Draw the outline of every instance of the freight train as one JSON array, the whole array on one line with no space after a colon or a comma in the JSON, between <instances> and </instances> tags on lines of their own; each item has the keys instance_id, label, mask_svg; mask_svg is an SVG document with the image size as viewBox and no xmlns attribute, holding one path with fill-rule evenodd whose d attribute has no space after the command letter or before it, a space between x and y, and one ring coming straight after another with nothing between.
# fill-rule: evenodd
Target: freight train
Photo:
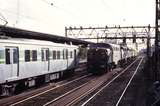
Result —
<instances>
[{"instance_id":1,"label":"freight train","mask_svg":"<svg viewBox=\"0 0 160 106\"><path fill-rule=\"evenodd\" d=\"M120 45L105 43L98 43L94 44L90 44L89 49L87 55L87 61L88 71L94 74L102 74L112 69L113 68L114 68L118 65L122 66L127 62L132 59L135 55L135 50L131 48L128 48L127 45Z\"/></svg>"}]
</instances>

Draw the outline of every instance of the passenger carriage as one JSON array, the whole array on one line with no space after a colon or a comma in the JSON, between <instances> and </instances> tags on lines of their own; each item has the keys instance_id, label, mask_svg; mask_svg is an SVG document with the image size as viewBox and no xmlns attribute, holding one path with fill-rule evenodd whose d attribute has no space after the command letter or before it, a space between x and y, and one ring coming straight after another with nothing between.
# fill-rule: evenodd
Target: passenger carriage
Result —
<instances>
[{"instance_id":1,"label":"passenger carriage","mask_svg":"<svg viewBox=\"0 0 160 106\"><path fill-rule=\"evenodd\" d=\"M71 72L71 70L74 70L77 66L77 61L78 47L73 45L55 43L47 41L34 40L22 39L14 39L10 38L8 39L0 39L0 94L6 94L11 93L8 91L12 91L16 88L20 86L21 87L30 87L35 85L39 85L42 83L57 79L63 76L64 72Z\"/></svg>"}]
</instances>

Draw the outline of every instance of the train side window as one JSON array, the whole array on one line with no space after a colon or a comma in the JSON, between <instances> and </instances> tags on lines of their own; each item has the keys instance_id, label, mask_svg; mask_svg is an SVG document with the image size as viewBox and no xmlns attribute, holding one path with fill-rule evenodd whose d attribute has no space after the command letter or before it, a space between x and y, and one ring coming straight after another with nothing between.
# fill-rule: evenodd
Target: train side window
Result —
<instances>
[{"instance_id":1,"label":"train side window","mask_svg":"<svg viewBox=\"0 0 160 106\"><path fill-rule=\"evenodd\" d=\"M30 60L30 56L31 58L30 54L30 50L25 50L25 62L29 62Z\"/></svg>"},{"instance_id":2,"label":"train side window","mask_svg":"<svg viewBox=\"0 0 160 106\"><path fill-rule=\"evenodd\" d=\"M5 48L7 49L5 49L5 54L6 64L10 64L10 49Z\"/></svg>"},{"instance_id":3,"label":"train side window","mask_svg":"<svg viewBox=\"0 0 160 106\"><path fill-rule=\"evenodd\" d=\"M70 58L73 58L73 53L74 52L70 51Z\"/></svg>"},{"instance_id":4,"label":"train side window","mask_svg":"<svg viewBox=\"0 0 160 106\"><path fill-rule=\"evenodd\" d=\"M68 51L68 58L70 58L70 53L72 52Z\"/></svg>"},{"instance_id":5,"label":"train side window","mask_svg":"<svg viewBox=\"0 0 160 106\"><path fill-rule=\"evenodd\" d=\"M68 50L66 48L66 59L68 59Z\"/></svg>"},{"instance_id":6,"label":"train side window","mask_svg":"<svg viewBox=\"0 0 160 106\"><path fill-rule=\"evenodd\" d=\"M60 59L60 51L57 51L57 59Z\"/></svg>"},{"instance_id":7,"label":"train side window","mask_svg":"<svg viewBox=\"0 0 160 106\"><path fill-rule=\"evenodd\" d=\"M53 54L53 59L56 59L56 51L54 49Z\"/></svg>"},{"instance_id":8,"label":"train side window","mask_svg":"<svg viewBox=\"0 0 160 106\"><path fill-rule=\"evenodd\" d=\"M51 56L53 56L53 52L51 51L49 51L49 58L50 60L54 57Z\"/></svg>"},{"instance_id":9,"label":"train side window","mask_svg":"<svg viewBox=\"0 0 160 106\"><path fill-rule=\"evenodd\" d=\"M63 50L63 59L65 59L65 50Z\"/></svg>"},{"instance_id":10,"label":"train side window","mask_svg":"<svg viewBox=\"0 0 160 106\"><path fill-rule=\"evenodd\" d=\"M63 54L64 56L63 51L62 49L61 53L61 57L59 58L64 59Z\"/></svg>"},{"instance_id":11,"label":"train side window","mask_svg":"<svg viewBox=\"0 0 160 106\"><path fill-rule=\"evenodd\" d=\"M42 56L41 54L42 58L42 61L44 61L44 50L41 50Z\"/></svg>"},{"instance_id":12,"label":"train side window","mask_svg":"<svg viewBox=\"0 0 160 106\"><path fill-rule=\"evenodd\" d=\"M61 51L59 51L59 59L61 59Z\"/></svg>"},{"instance_id":13,"label":"train side window","mask_svg":"<svg viewBox=\"0 0 160 106\"><path fill-rule=\"evenodd\" d=\"M18 63L18 50L17 49L13 49L13 63Z\"/></svg>"},{"instance_id":14,"label":"train side window","mask_svg":"<svg viewBox=\"0 0 160 106\"><path fill-rule=\"evenodd\" d=\"M48 62L49 58L49 50L46 50L46 59Z\"/></svg>"},{"instance_id":15,"label":"train side window","mask_svg":"<svg viewBox=\"0 0 160 106\"><path fill-rule=\"evenodd\" d=\"M4 57L4 50L0 50L0 64L3 64L5 62Z\"/></svg>"},{"instance_id":16,"label":"train side window","mask_svg":"<svg viewBox=\"0 0 160 106\"><path fill-rule=\"evenodd\" d=\"M32 61L37 61L37 51L36 50L32 50Z\"/></svg>"}]
</instances>

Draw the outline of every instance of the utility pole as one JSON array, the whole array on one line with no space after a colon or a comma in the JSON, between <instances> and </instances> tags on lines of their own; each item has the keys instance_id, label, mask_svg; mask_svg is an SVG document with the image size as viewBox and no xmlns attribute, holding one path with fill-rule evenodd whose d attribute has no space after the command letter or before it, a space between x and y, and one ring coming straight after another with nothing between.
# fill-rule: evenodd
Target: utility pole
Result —
<instances>
[{"instance_id":1,"label":"utility pole","mask_svg":"<svg viewBox=\"0 0 160 106\"><path fill-rule=\"evenodd\" d=\"M67 35L67 27L65 27L65 37L69 37Z\"/></svg>"},{"instance_id":2,"label":"utility pole","mask_svg":"<svg viewBox=\"0 0 160 106\"><path fill-rule=\"evenodd\" d=\"M147 40L147 56L149 59L150 55L150 23L148 26L147 37L148 35Z\"/></svg>"},{"instance_id":3,"label":"utility pole","mask_svg":"<svg viewBox=\"0 0 160 106\"><path fill-rule=\"evenodd\" d=\"M159 52L158 54L159 50L159 46L160 34L159 30L160 24L159 26L160 23L157 22L160 21L160 0L156 0L156 12L155 27L155 71L154 69L155 73L154 71L155 75L154 74L155 80L158 80L160 78L158 76L160 75L158 74L159 72Z\"/></svg>"}]
</instances>

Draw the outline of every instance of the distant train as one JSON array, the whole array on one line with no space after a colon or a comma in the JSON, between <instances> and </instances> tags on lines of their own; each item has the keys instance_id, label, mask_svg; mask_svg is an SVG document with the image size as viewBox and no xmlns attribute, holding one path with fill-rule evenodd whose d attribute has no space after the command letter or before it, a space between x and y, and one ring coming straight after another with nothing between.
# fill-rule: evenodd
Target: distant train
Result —
<instances>
[{"instance_id":1,"label":"distant train","mask_svg":"<svg viewBox=\"0 0 160 106\"><path fill-rule=\"evenodd\" d=\"M78 46L65 44L55 43L49 41L45 41L35 40L8 38L10 39L0 39L0 95L7 95L17 91L17 92L24 88L26 88L31 87L36 85L37 86L43 83L53 80L57 79L66 74L72 72L77 67L78 63Z\"/></svg>"},{"instance_id":2,"label":"distant train","mask_svg":"<svg viewBox=\"0 0 160 106\"><path fill-rule=\"evenodd\" d=\"M116 65L123 65L126 61L127 63L127 60L133 57L134 55L135 57L135 50L132 49L127 47L126 45L106 44L108 43L99 43L95 44L90 44L89 49L87 55L87 63L88 71L94 74L101 74L106 72L110 70L111 69L116 67Z\"/></svg>"}]
</instances>

